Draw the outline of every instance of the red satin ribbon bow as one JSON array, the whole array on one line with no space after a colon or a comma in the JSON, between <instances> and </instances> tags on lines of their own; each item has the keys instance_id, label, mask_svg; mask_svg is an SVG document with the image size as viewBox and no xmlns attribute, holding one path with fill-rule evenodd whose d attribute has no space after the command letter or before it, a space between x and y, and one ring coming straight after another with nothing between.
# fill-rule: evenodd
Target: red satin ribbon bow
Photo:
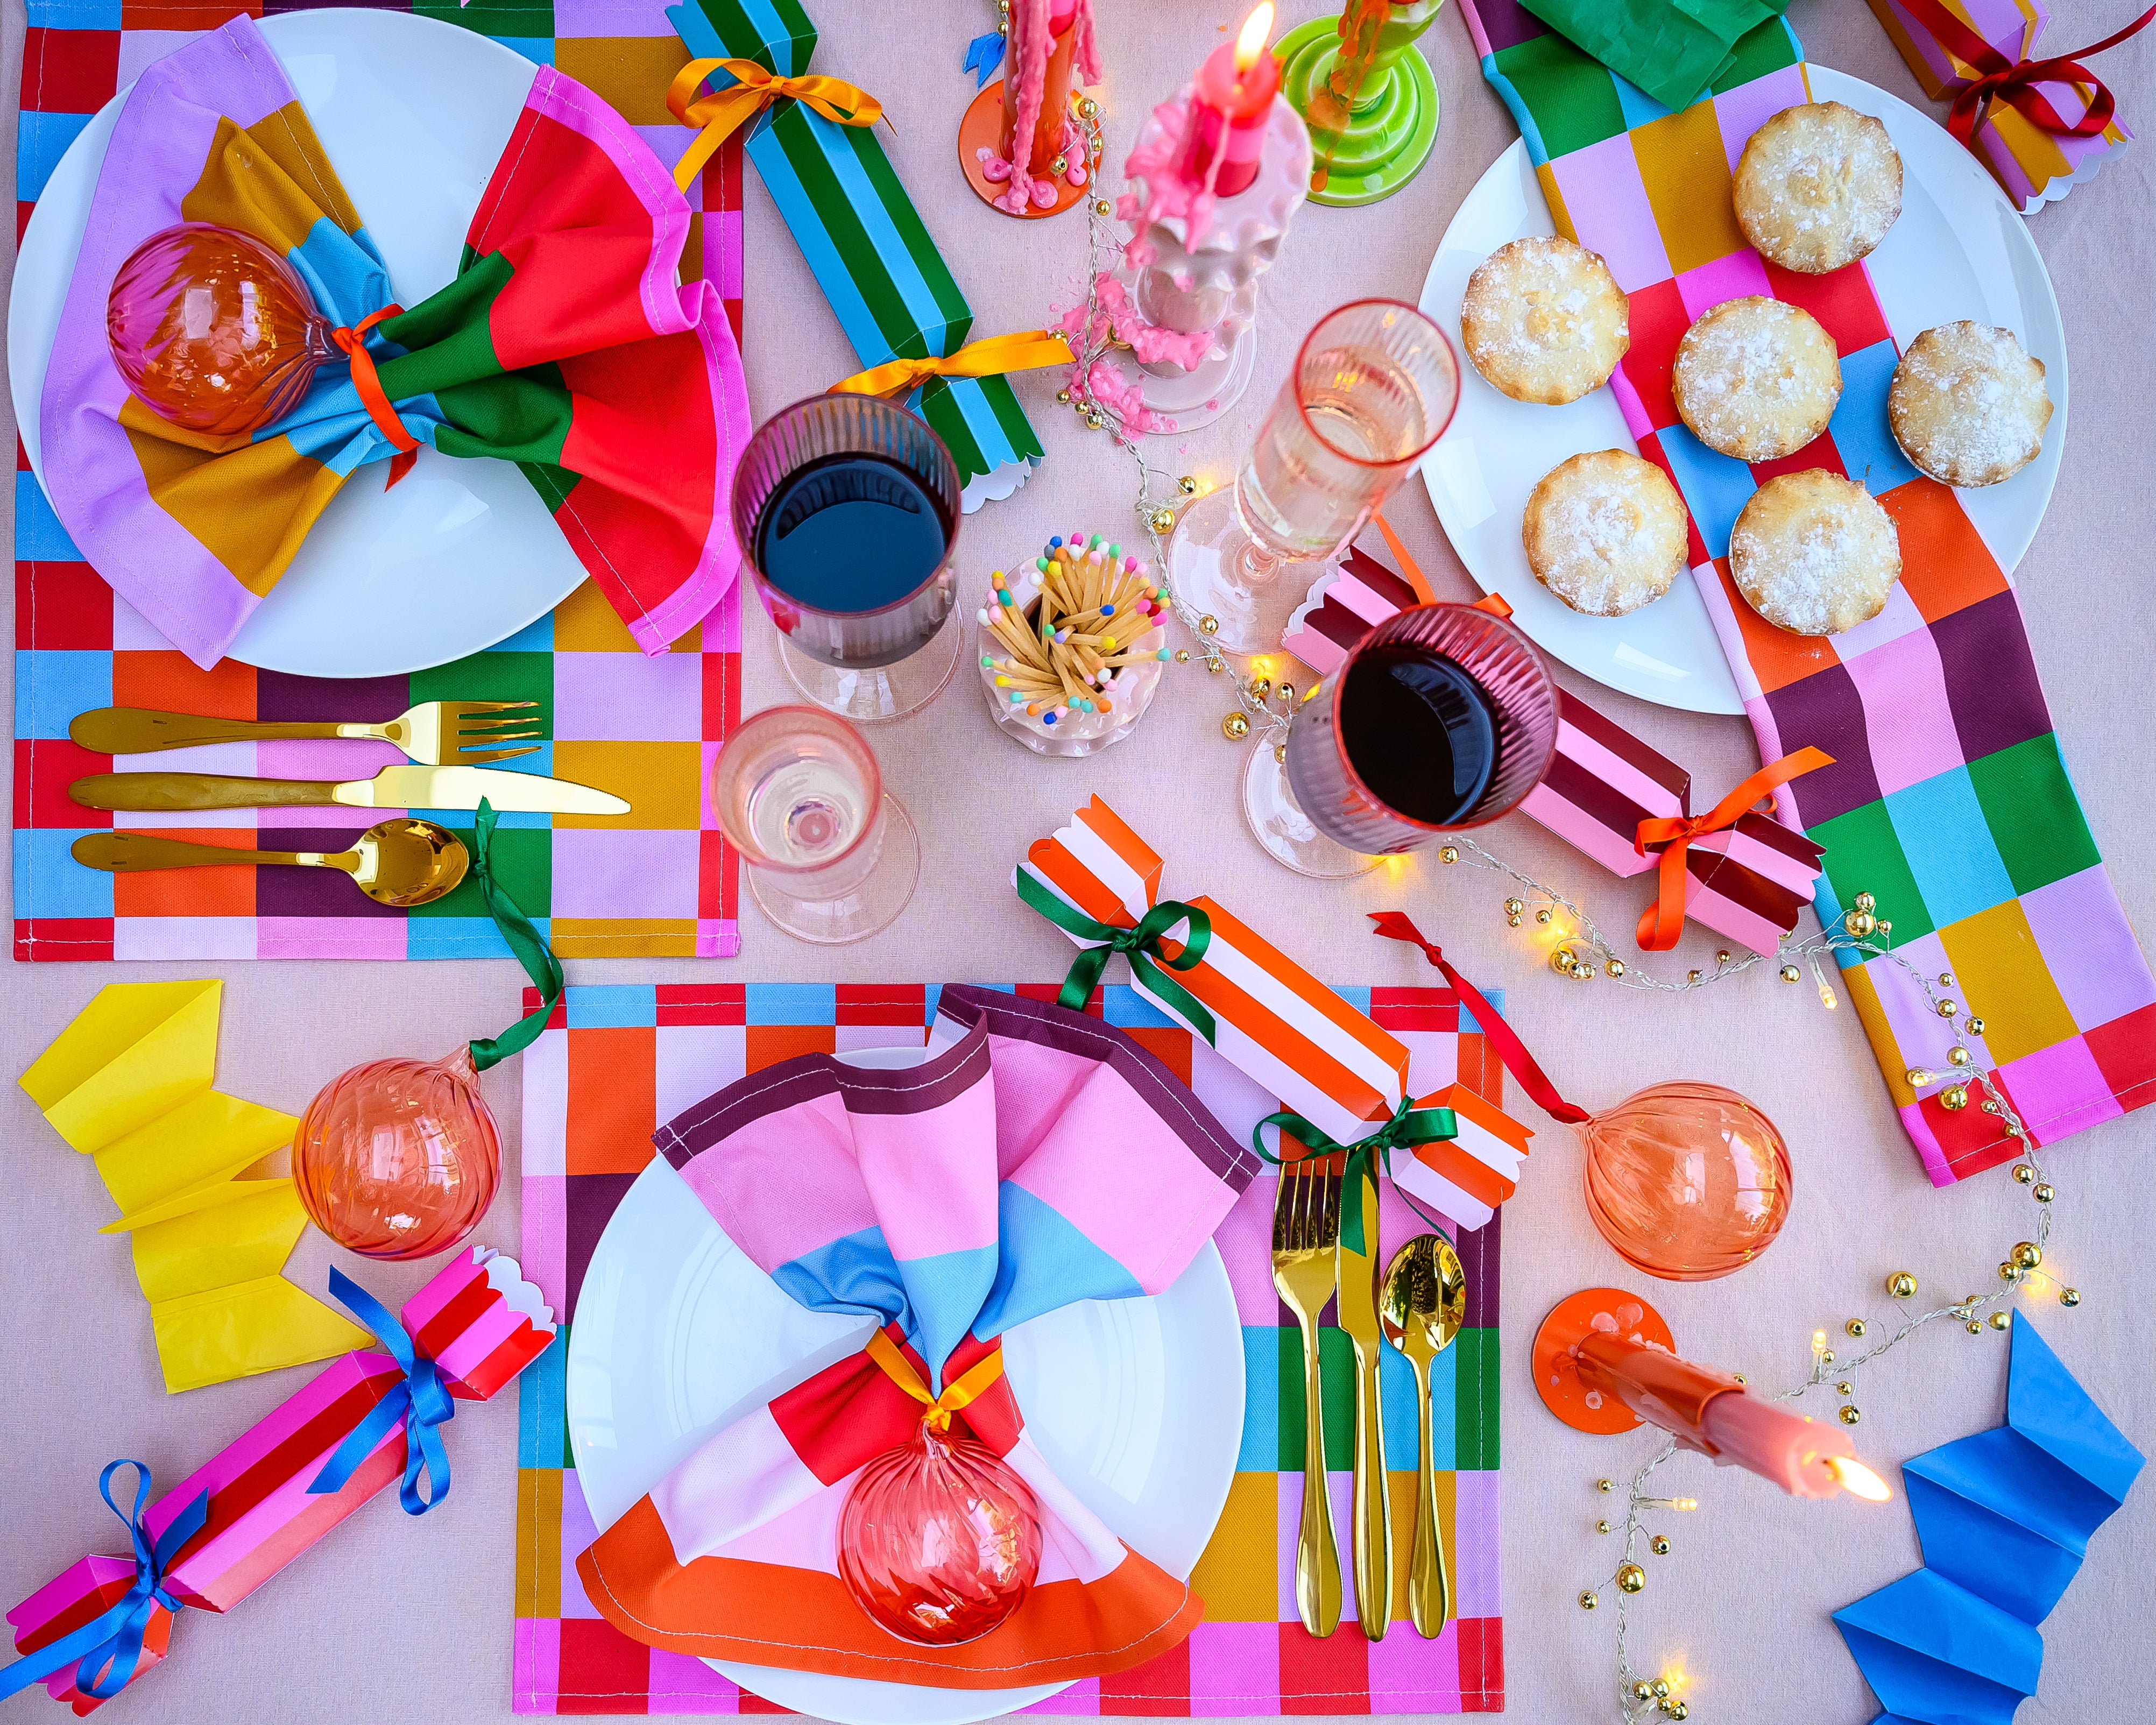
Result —
<instances>
[{"instance_id":1,"label":"red satin ribbon bow","mask_svg":"<svg viewBox=\"0 0 2156 1725\"><path fill-rule=\"evenodd\" d=\"M1833 757L1809 746L1764 767L1743 781L1704 816L1652 817L1640 821L1635 834L1635 853L1645 856L1651 847L1661 846L1657 901L1642 914L1635 935L1642 951L1661 952L1673 949L1681 936L1684 917L1687 850L1692 839L1732 826L1772 790L1799 775L1835 762Z\"/></svg>"},{"instance_id":2,"label":"red satin ribbon bow","mask_svg":"<svg viewBox=\"0 0 2156 1725\"><path fill-rule=\"evenodd\" d=\"M383 320L403 314L403 307L393 303L364 317L355 326L334 328L331 339L350 358L352 380L362 402L378 429L399 452L393 457L384 490L398 482L413 468L421 443L403 426L380 382L373 358L363 344L367 332Z\"/></svg>"},{"instance_id":3,"label":"red satin ribbon bow","mask_svg":"<svg viewBox=\"0 0 2156 1725\"><path fill-rule=\"evenodd\" d=\"M2010 61L1937 0L1899 0L1902 6L1950 54L1979 75L1955 95L1947 128L1967 146L1994 97L2006 102L2040 129L2058 135L2087 137L2102 134L2116 110L2113 94L2079 61L2123 42L2156 18L2156 4L2125 28L2098 42L2063 55L2018 63ZM2087 84L2092 90L2086 112L2076 121L2066 121L2035 85L2046 82Z\"/></svg>"},{"instance_id":4,"label":"red satin ribbon bow","mask_svg":"<svg viewBox=\"0 0 2156 1725\"><path fill-rule=\"evenodd\" d=\"M1440 947L1423 937L1412 921L1402 911L1369 913L1380 936L1419 946L1430 963L1438 968L1474 1016L1476 1023L1506 1066L1532 1098L1551 1117L1567 1124L1584 1123L1590 1118L1589 1112L1563 1099L1512 1029L1472 984L1444 958Z\"/></svg>"}]
</instances>

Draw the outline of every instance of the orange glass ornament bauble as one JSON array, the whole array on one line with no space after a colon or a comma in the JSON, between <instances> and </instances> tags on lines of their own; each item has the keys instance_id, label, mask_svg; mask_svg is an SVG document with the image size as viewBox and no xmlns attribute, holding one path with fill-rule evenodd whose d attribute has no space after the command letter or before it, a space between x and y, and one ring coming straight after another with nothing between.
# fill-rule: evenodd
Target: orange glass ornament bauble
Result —
<instances>
[{"instance_id":1,"label":"orange glass ornament bauble","mask_svg":"<svg viewBox=\"0 0 2156 1725\"><path fill-rule=\"evenodd\" d=\"M1686 1081L1661 1084L1641 1091L1578 1127L1586 1147L1585 1189L1589 1214L1609 1242L1635 1267L1663 1279L1697 1281L1726 1276L1756 1258L1774 1240L1787 1217L1792 1194L1791 1168L1784 1137L1770 1120L1747 1098L1721 1086Z\"/></svg>"},{"instance_id":2,"label":"orange glass ornament bauble","mask_svg":"<svg viewBox=\"0 0 2156 1725\"><path fill-rule=\"evenodd\" d=\"M119 267L109 293L107 335L116 366L131 392L157 414L184 429L218 436L247 433L273 423L295 407L331 347L330 331L296 272L285 259L253 236L209 223L187 222L152 234Z\"/></svg>"},{"instance_id":3,"label":"orange glass ornament bauble","mask_svg":"<svg viewBox=\"0 0 2156 1725\"><path fill-rule=\"evenodd\" d=\"M294 1141L291 1167L300 1197L316 1225L336 1243L363 1255L391 1260L426 1257L455 1246L473 1229L495 1195L501 1169L500 1136L495 1121L480 1094L469 1049L462 1046L442 1060L385 1060L356 1066L330 1082L310 1103Z\"/></svg>"},{"instance_id":4,"label":"orange glass ornament bauble","mask_svg":"<svg viewBox=\"0 0 2156 1725\"><path fill-rule=\"evenodd\" d=\"M1029 1486L999 1458L978 1442L935 1433L923 1422L911 1440L874 1459L858 1477L843 1507L838 1535L839 1574L854 1599L873 1620L900 1639L928 1645L957 1645L988 1635L1021 1605L1038 1572L1042 1543L1037 1504Z\"/></svg>"}]
</instances>

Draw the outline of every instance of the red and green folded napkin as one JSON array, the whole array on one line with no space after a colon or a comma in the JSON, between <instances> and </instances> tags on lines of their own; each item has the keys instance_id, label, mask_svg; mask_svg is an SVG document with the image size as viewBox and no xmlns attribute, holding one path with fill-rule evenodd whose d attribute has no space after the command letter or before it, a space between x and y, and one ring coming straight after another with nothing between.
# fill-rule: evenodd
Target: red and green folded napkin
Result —
<instances>
[{"instance_id":1,"label":"red and green folded napkin","mask_svg":"<svg viewBox=\"0 0 2156 1725\"><path fill-rule=\"evenodd\" d=\"M356 470L418 442L447 455L515 460L640 648L657 654L699 622L731 588L740 561L726 505L734 461L750 429L741 362L718 291L677 275L692 212L664 166L614 110L574 81L542 66L480 203L455 280L363 338L404 438L377 424L341 361L325 366L295 412L256 433L214 439L178 429L129 397L105 341L105 300L116 268L149 234L182 221L207 221L251 233L288 258L332 325L354 328L396 299L386 270L282 69L252 19L243 16L151 66L129 95L108 146L49 369L42 413L46 485L67 534L116 590L199 665L214 663L284 571L324 507Z\"/></svg>"}]
</instances>

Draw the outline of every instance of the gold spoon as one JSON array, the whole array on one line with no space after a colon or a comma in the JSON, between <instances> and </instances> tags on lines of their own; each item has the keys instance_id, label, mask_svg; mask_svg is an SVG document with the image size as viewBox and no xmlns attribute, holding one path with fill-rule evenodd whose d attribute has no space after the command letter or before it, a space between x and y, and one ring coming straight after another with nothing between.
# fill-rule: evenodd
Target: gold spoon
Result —
<instances>
[{"instance_id":1,"label":"gold spoon","mask_svg":"<svg viewBox=\"0 0 2156 1725\"><path fill-rule=\"evenodd\" d=\"M74 859L87 866L113 872L136 872L186 867L283 865L331 868L346 872L365 895L384 905L410 907L444 897L459 884L468 870L469 854L463 842L449 830L429 820L407 818L379 822L360 834L349 851L333 853L235 850L140 833L105 832L86 834L70 847Z\"/></svg>"},{"instance_id":2,"label":"gold spoon","mask_svg":"<svg viewBox=\"0 0 2156 1725\"><path fill-rule=\"evenodd\" d=\"M1436 1638L1454 1611L1435 1498L1430 1370L1432 1360L1452 1343L1465 1322L1466 1296L1464 1267L1454 1247L1440 1235L1427 1233L1409 1240L1394 1255L1383 1281L1379 1315L1385 1338L1407 1358L1415 1375L1419 1426L1419 1461L1417 1521L1409 1570L1409 1604L1414 1627L1424 1638Z\"/></svg>"}]
</instances>

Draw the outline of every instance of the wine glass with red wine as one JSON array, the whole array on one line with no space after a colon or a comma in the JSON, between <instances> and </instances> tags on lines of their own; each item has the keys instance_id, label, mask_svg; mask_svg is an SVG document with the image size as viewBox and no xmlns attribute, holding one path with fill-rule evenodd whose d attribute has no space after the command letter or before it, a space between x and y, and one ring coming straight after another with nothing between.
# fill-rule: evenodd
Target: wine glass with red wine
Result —
<instances>
[{"instance_id":1,"label":"wine glass with red wine","mask_svg":"<svg viewBox=\"0 0 2156 1725\"><path fill-rule=\"evenodd\" d=\"M860 722L897 718L931 701L951 676L963 647L963 630L944 627L956 601L953 552L960 516L961 477L947 448L925 422L891 402L854 393L815 396L780 410L756 430L737 469L731 513L745 567L789 649L781 656L790 680L814 703Z\"/></svg>"},{"instance_id":2,"label":"wine glass with red wine","mask_svg":"<svg viewBox=\"0 0 2156 1725\"><path fill-rule=\"evenodd\" d=\"M1474 606L1441 603L1404 609L1378 624L1298 706L1282 762L1269 747L1255 749L1244 774L1244 809L1252 830L1270 854L1298 872L1320 878L1343 878L1373 867L1381 855L1411 850L1441 833L1487 824L1517 807L1546 773L1554 753L1558 727L1558 693L1540 654L1512 624Z\"/></svg>"}]
</instances>

